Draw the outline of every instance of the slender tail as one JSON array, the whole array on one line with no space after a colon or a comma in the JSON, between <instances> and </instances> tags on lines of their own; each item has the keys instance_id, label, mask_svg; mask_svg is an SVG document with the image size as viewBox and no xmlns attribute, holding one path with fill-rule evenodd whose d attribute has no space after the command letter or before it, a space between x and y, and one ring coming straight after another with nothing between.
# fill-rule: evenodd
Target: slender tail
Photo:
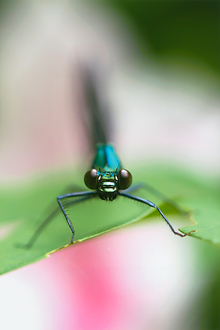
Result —
<instances>
[{"instance_id":1,"label":"slender tail","mask_svg":"<svg viewBox=\"0 0 220 330\"><path fill-rule=\"evenodd\" d=\"M109 114L109 109L107 99L105 81L105 77L100 75L99 71L96 67L92 66L87 66L83 68L83 84L85 108L84 114L83 118L89 138L93 148L95 148L96 143L101 143L105 144L110 142L111 125L111 120Z\"/></svg>"}]
</instances>

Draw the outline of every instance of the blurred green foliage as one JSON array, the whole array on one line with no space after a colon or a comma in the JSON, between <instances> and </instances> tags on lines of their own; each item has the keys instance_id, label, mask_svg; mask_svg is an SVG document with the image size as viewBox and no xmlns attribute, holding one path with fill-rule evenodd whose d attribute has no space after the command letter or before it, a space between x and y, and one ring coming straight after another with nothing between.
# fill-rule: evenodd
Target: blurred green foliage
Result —
<instances>
[{"instance_id":1,"label":"blurred green foliage","mask_svg":"<svg viewBox=\"0 0 220 330\"><path fill-rule=\"evenodd\" d=\"M210 275L208 283L206 283L205 289L203 288L201 292L197 298L193 308L193 312L194 316L190 325L189 329L194 330L192 329L209 330L215 330L220 329L220 312L219 314L220 308L220 268L216 267L215 271Z\"/></svg>"},{"instance_id":2,"label":"blurred green foliage","mask_svg":"<svg viewBox=\"0 0 220 330\"><path fill-rule=\"evenodd\" d=\"M194 64L198 67L209 69L220 78L220 30L219 26L220 18L220 1L187 1L183 0L173 1L141 1L105 0L105 3L119 13L120 20L123 20L131 34L137 42L139 52L146 56L151 56L154 60L163 61L171 59L181 63Z\"/></svg>"},{"instance_id":3,"label":"blurred green foliage","mask_svg":"<svg viewBox=\"0 0 220 330\"><path fill-rule=\"evenodd\" d=\"M17 3L13 0L0 0L0 20L4 15L6 10L8 10L8 8L12 5Z\"/></svg>"},{"instance_id":4,"label":"blurred green foliage","mask_svg":"<svg viewBox=\"0 0 220 330\"><path fill-rule=\"evenodd\" d=\"M216 330L220 329L220 259L220 255L219 246L211 244L207 245L206 243L201 241L199 245L197 246L198 250L196 264L196 272L197 272L195 280L196 281L195 285L197 292L190 296L189 304L187 301L186 308L186 313L183 313L183 320L182 322L184 326L180 329L189 330L193 330L197 329L204 330Z\"/></svg>"}]
</instances>

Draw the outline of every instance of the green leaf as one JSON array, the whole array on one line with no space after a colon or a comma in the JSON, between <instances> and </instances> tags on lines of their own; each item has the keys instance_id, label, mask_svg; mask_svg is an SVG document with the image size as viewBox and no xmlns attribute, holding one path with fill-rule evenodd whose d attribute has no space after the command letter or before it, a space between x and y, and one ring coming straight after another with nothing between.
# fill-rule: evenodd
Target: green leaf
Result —
<instances>
[{"instance_id":1,"label":"green leaf","mask_svg":"<svg viewBox=\"0 0 220 330\"><path fill-rule=\"evenodd\" d=\"M63 247L70 243L72 234L57 204L56 197L64 192L64 188L68 186L71 181L79 185L80 183L77 178L83 178L83 174L73 173L66 171L66 173L58 173L24 184L11 185L0 188L0 207L1 211L0 224L0 253L1 257L0 270L0 274L13 270L45 258L53 251ZM108 231L112 229L137 220L145 215L149 214L154 210L119 196L113 203L103 201L97 198L79 203L68 208L68 213L73 223L75 231L74 243L82 241ZM53 210L57 210L57 213L53 220L48 224L34 243L34 245L29 249L25 246L29 241L35 231L44 220ZM67 188L65 192L69 192L74 189ZM81 181L81 186L84 186Z\"/></svg>"},{"instance_id":2,"label":"green leaf","mask_svg":"<svg viewBox=\"0 0 220 330\"><path fill-rule=\"evenodd\" d=\"M56 197L64 192L64 188L72 182L83 187L82 180L83 176L76 172L65 171L61 173L45 176L31 182L4 186L0 191L1 210L0 229L0 253L1 257L0 274L2 274L45 258L52 252L63 247L68 246L71 240L71 232L57 205ZM192 175L167 167L147 166L133 172L134 182L147 182L171 197L181 196L181 204L193 210L193 215L199 224L180 229L185 233L195 229L199 232L190 235L220 243L220 234L218 222L218 215L219 210L216 185L194 179ZM116 228L156 214L155 210L143 204L118 196L114 202L108 202L95 198L68 207L68 213L73 223L75 231L74 244ZM30 249L25 246L41 223L53 210L57 210L55 217L43 230ZM136 192L136 195L150 199L162 208L165 213L171 215L172 208L160 204L159 199L142 190ZM175 228L174 216L171 221ZM69 188L66 192L74 190ZM164 221L160 216L159 221ZM185 219L181 218L184 225Z\"/></svg>"},{"instance_id":3,"label":"green leaf","mask_svg":"<svg viewBox=\"0 0 220 330\"><path fill-rule=\"evenodd\" d=\"M181 232L186 233L193 231L190 235L191 236L215 243L220 245L220 189L219 178L210 178L203 176L201 176L178 169L171 168L166 167L162 169L160 167L156 168L154 166L154 170L149 174L153 174L150 179L151 184L155 183L156 187L170 196L181 195L181 204L191 211L191 219L194 224L180 229Z\"/></svg>"},{"instance_id":4,"label":"green leaf","mask_svg":"<svg viewBox=\"0 0 220 330\"><path fill-rule=\"evenodd\" d=\"M204 180L191 182L191 184L188 184L189 190L188 194L185 195L184 199L184 203L192 209L193 218L196 224L189 227L181 228L181 230L184 234L191 230L195 230L197 232L190 234L195 237L203 239L209 241L213 243L220 244L220 198L219 179L207 181L209 180Z\"/></svg>"}]
</instances>

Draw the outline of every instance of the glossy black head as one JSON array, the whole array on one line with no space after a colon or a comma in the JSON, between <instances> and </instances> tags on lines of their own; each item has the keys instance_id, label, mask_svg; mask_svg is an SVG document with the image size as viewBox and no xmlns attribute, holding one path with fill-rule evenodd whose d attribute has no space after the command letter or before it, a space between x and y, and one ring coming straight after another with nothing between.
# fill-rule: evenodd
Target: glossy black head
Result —
<instances>
[{"instance_id":1,"label":"glossy black head","mask_svg":"<svg viewBox=\"0 0 220 330\"><path fill-rule=\"evenodd\" d=\"M86 173L84 177L84 181L86 185L89 189L97 190L97 192L99 196L102 200L112 201L116 198L118 194L118 190L124 190L128 188L131 184L132 182L132 176L130 172L124 169L119 170L118 174L116 174L116 172L109 171L103 172L99 172L95 169L92 169L87 172Z\"/></svg>"}]
</instances>

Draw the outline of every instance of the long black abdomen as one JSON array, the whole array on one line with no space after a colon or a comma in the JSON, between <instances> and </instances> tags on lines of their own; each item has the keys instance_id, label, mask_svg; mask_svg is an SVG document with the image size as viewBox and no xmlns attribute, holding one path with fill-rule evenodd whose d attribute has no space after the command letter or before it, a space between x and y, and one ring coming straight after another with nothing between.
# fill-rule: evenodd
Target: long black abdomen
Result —
<instances>
[{"instance_id":1,"label":"long black abdomen","mask_svg":"<svg viewBox=\"0 0 220 330\"><path fill-rule=\"evenodd\" d=\"M90 140L92 143L93 149L97 143L105 144L109 142L110 136L110 131L111 123L110 119L108 106L107 101L105 81L105 77L101 76L99 71L94 69L96 67L86 67L83 73L83 82L85 90L86 116L86 124Z\"/></svg>"}]
</instances>

